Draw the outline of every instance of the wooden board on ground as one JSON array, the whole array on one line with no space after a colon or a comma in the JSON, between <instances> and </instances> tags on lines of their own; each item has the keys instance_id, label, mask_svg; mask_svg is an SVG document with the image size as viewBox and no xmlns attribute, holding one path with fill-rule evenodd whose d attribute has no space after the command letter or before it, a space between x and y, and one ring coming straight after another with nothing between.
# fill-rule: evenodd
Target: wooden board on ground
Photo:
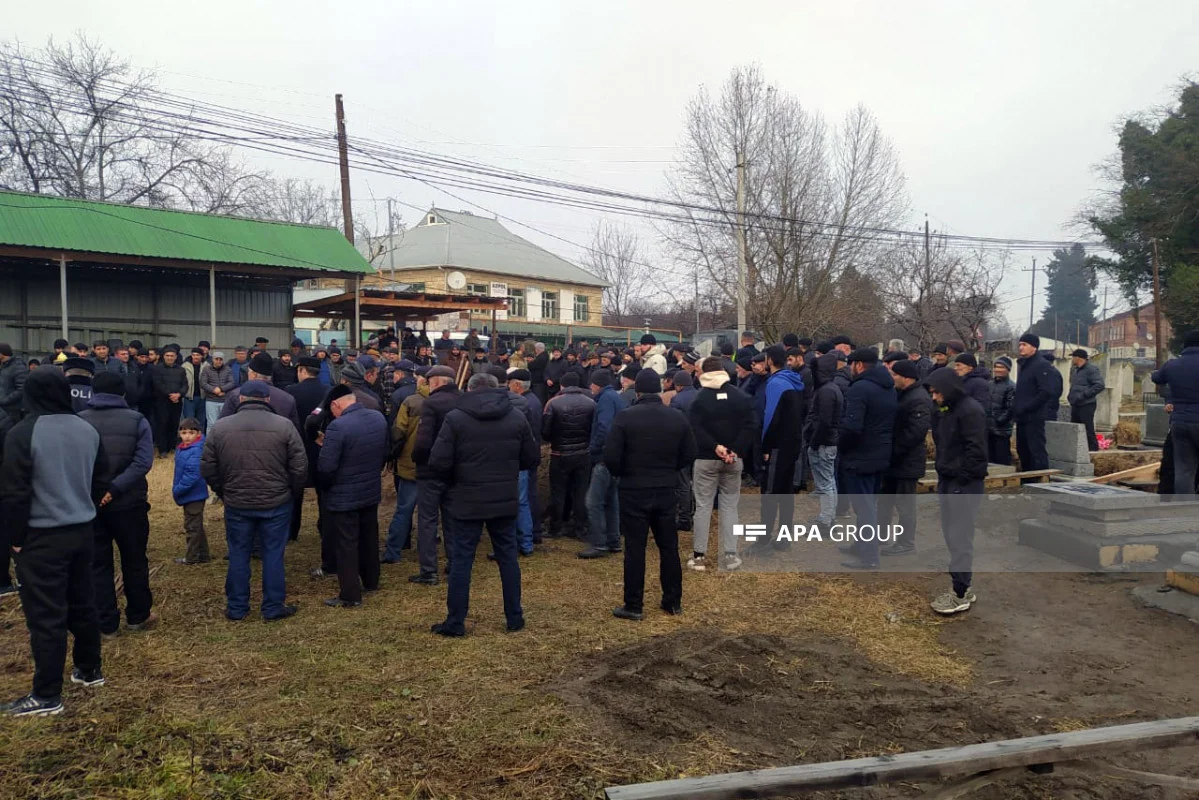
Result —
<instances>
[{"instance_id":1,"label":"wooden board on ground","mask_svg":"<svg viewBox=\"0 0 1199 800\"><path fill-rule=\"evenodd\" d=\"M1106 484L1116 483L1127 480L1142 479L1157 479L1161 465L1160 460L1105 475L1087 479L1087 483Z\"/></svg>"},{"instance_id":2,"label":"wooden board on ground","mask_svg":"<svg viewBox=\"0 0 1199 800\"><path fill-rule=\"evenodd\" d=\"M1061 474L1061 470L1053 469L1046 469L993 475L989 475L984 481L984 489L988 491L1004 488L1017 488L1024 482L1040 483L1047 483L1053 475ZM932 493L936 491L937 482L936 478L925 478L917 481L917 493Z\"/></svg>"},{"instance_id":3,"label":"wooden board on ground","mask_svg":"<svg viewBox=\"0 0 1199 800\"><path fill-rule=\"evenodd\" d=\"M1183 718L1105 727L926 751L657 782L605 789L608 800L680 800L685 797L718 800L752 797L761 798L802 791L819 791L968 776L994 770L1032 767L1104 757L1152 749L1199 744L1199 717Z\"/></svg>"}]
</instances>

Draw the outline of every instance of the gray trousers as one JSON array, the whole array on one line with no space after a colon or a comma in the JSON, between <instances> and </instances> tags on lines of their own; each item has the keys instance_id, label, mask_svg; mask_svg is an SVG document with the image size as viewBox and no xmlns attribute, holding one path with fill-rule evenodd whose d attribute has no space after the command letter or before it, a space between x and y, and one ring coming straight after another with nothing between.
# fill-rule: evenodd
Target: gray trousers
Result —
<instances>
[{"instance_id":1,"label":"gray trousers","mask_svg":"<svg viewBox=\"0 0 1199 800\"><path fill-rule=\"evenodd\" d=\"M445 518L445 498L447 487L444 481L434 478L417 478L417 545L419 566L421 574L437 576L438 572L438 562L437 541L439 521ZM447 533L446 549L448 560L449 546Z\"/></svg>"},{"instance_id":2,"label":"gray trousers","mask_svg":"<svg viewBox=\"0 0 1199 800\"><path fill-rule=\"evenodd\" d=\"M693 465L693 487L696 505L694 523L694 538L693 551L706 554L714 502L719 491L719 544L723 554L735 554L737 550L733 527L739 522L738 511L743 465L739 457L730 464L718 459L697 459Z\"/></svg>"}]
</instances>

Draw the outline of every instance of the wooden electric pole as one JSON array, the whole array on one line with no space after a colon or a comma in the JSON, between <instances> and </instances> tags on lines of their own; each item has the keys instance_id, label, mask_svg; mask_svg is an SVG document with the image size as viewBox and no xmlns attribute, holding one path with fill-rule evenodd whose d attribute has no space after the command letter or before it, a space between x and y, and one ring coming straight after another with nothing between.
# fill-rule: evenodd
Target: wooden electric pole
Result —
<instances>
[{"instance_id":1,"label":"wooden electric pole","mask_svg":"<svg viewBox=\"0 0 1199 800\"><path fill-rule=\"evenodd\" d=\"M1153 257L1153 280L1155 356L1156 368L1161 369L1164 360L1163 343L1161 334L1162 328L1161 316L1162 308L1160 285L1159 253L1156 237L1152 241Z\"/></svg>"},{"instance_id":2,"label":"wooden electric pole","mask_svg":"<svg viewBox=\"0 0 1199 800\"><path fill-rule=\"evenodd\" d=\"M348 146L344 116L342 95L338 92L335 96L335 111L340 173L342 210L343 214L344 234L351 245L355 242L352 213L348 156ZM359 278L345 281L345 293L353 293L355 300L355 310L353 319L349 321L351 347L356 349L361 345L360 292Z\"/></svg>"},{"instance_id":3,"label":"wooden electric pole","mask_svg":"<svg viewBox=\"0 0 1199 800\"><path fill-rule=\"evenodd\" d=\"M1031 270L1032 273L1032 282L1030 300L1029 330L1031 330L1034 324L1035 307L1036 287L1035 278L1036 280L1036 259L1033 257ZM1022 270L1025 271L1030 271L1030 270Z\"/></svg>"},{"instance_id":4,"label":"wooden electric pole","mask_svg":"<svg viewBox=\"0 0 1199 800\"><path fill-rule=\"evenodd\" d=\"M745 154L738 152L737 157L737 231L738 265L736 309L737 317L737 338L746 330L747 322L747 247L745 227Z\"/></svg>"}]
</instances>

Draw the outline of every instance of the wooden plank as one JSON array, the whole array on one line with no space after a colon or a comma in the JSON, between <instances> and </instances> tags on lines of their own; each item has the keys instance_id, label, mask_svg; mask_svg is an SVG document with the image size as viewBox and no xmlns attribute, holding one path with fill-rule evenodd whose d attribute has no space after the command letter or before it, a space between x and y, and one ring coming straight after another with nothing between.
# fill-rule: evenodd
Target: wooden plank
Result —
<instances>
[{"instance_id":1,"label":"wooden plank","mask_svg":"<svg viewBox=\"0 0 1199 800\"><path fill-rule=\"evenodd\" d=\"M1060 474L1062 470L1052 469L1044 469L995 475L991 475L984 479L984 487L992 489L1017 486L1027 481L1031 482L1044 483L1049 481L1050 476ZM923 478L917 480L917 493L931 493L936 491L937 479L933 478Z\"/></svg>"},{"instance_id":2,"label":"wooden plank","mask_svg":"<svg viewBox=\"0 0 1199 800\"><path fill-rule=\"evenodd\" d=\"M904 780L931 780L975 774L986 771L1094 758L1147 749L1199 744L1199 717L1181 718L1098 728L927 751L673 780L605 789L608 800L655 800L763 798L785 793L873 786Z\"/></svg>"},{"instance_id":3,"label":"wooden plank","mask_svg":"<svg viewBox=\"0 0 1199 800\"><path fill-rule=\"evenodd\" d=\"M1151 785L1199 792L1199 779L1133 770L1109 764L1092 761L1082 761L1080 762L1063 764L1055 767L1055 771L1068 772L1091 777L1101 775L1146 785Z\"/></svg>"},{"instance_id":4,"label":"wooden plank","mask_svg":"<svg viewBox=\"0 0 1199 800\"><path fill-rule=\"evenodd\" d=\"M1161 462L1157 461L1101 476L1090 478L1087 482L1098 484L1110 484L1124 479L1145 478L1155 477L1161 467Z\"/></svg>"}]
</instances>

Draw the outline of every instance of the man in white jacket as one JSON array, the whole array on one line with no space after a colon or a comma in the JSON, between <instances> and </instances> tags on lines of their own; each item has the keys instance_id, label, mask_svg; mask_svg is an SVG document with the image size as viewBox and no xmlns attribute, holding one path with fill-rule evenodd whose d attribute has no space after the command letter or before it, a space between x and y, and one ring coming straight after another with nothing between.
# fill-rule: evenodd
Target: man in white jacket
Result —
<instances>
[{"instance_id":1,"label":"man in white jacket","mask_svg":"<svg viewBox=\"0 0 1199 800\"><path fill-rule=\"evenodd\" d=\"M665 355L665 346L657 343L656 338L653 334L647 333L641 337L639 345L641 365L643 369L652 369L660 376L665 374L667 367Z\"/></svg>"}]
</instances>

